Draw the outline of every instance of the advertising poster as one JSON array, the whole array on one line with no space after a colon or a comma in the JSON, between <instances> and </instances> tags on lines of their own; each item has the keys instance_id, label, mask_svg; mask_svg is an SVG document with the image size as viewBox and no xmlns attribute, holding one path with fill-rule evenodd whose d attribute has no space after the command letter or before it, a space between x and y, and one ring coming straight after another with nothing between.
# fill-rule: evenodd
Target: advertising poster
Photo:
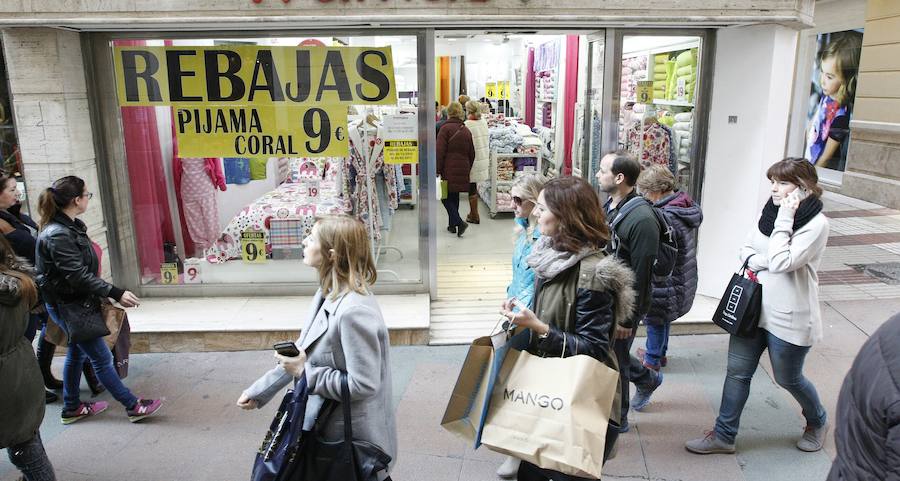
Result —
<instances>
[{"instance_id":1,"label":"advertising poster","mask_svg":"<svg viewBox=\"0 0 900 481\"><path fill-rule=\"evenodd\" d=\"M805 155L807 159L818 167L841 171L845 171L850 135L850 123L855 98L863 33L861 29L822 34L818 35L807 109Z\"/></svg>"}]
</instances>

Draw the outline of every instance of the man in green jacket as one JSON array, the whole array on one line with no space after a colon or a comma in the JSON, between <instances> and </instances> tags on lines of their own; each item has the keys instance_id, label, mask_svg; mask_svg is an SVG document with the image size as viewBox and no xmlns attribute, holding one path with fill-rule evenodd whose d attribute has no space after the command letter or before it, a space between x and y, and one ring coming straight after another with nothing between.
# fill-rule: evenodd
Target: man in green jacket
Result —
<instances>
[{"instance_id":1,"label":"man in green jacket","mask_svg":"<svg viewBox=\"0 0 900 481\"><path fill-rule=\"evenodd\" d=\"M639 322L649 310L651 299L651 281L652 269L659 247L660 227L649 203L640 198L634 187L642 168L636 158L623 149L603 156L597 177L601 189L608 194L609 198L604 207L611 232L611 241L607 246L607 251L627 264L635 273L636 308L627 322L618 323L614 345L620 371L622 407L620 432L627 432L629 428L627 415L630 405L639 411L648 404L650 395L662 382L662 375L646 367L630 353ZM630 201L636 206L623 213L623 217L617 221L617 216ZM630 403L630 381L638 388L635 397Z\"/></svg>"}]
</instances>

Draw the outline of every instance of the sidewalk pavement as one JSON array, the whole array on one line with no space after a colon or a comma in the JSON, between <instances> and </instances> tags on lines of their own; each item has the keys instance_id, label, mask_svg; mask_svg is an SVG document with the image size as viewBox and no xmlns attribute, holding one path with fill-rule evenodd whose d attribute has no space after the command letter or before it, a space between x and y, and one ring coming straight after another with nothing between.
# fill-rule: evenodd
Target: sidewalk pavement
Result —
<instances>
[{"instance_id":1,"label":"sidewalk pavement","mask_svg":"<svg viewBox=\"0 0 900 481\"><path fill-rule=\"evenodd\" d=\"M255 451L263 437L277 402L255 412L244 412L233 405L241 391L274 363L269 350L229 353L142 354L132 356L127 384L139 395L165 396L168 402L158 416L130 425L121 409L106 392L98 398L112 403L108 412L66 427L60 424L60 403L48 406L41 433L60 481L141 481L184 480L237 481L247 479ZM727 349L727 335L678 336L671 340L670 359L664 383L645 412L631 415L632 431L621 436L618 457L607 464L604 479L629 480L811 481L824 479L834 455L832 432L824 452L809 454L798 451L793 445L805 426L796 402L774 383L768 360L764 359L753 382L752 393L744 413L737 455L695 456L684 451L683 442L712 428L721 393ZM487 481L496 479L494 471L503 458L484 448L475 451L439 426L441 417L466 352L466 346L440 347L413 346L392 348L395 402L401 450L393 479L400 481ZM826 340L813 348L807 361L806 373L818 389L829 414L833 415L841 382L862 342L892 313L900 310L900 299L877 301L835 301L822 305L826 328ZM0 463L0 481L19 479L5 458ZM84 385L84 399L91 395Z\"/></svg>"}]
</instances>

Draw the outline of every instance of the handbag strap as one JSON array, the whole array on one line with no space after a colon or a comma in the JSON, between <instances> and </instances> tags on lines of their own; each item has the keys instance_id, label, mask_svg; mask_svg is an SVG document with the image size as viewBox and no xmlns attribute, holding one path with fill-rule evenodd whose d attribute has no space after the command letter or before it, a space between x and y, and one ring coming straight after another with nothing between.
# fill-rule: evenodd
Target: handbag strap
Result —
<instances>
[{"instance_id":1,"label":"handbag strap","mask_svg":"<svg viewBox=\"0 0 900 481\"><path fill-rule=\"evenodd\" d=\"M749 260L754 254L750 254L744 262L740 271L740 276L744 276L749 265Z\"/></svg>"},{"instance_id":2,"label":"handbag strap","mask_svg":"<svg viewBox=\"0 0 900 481\"><path fill-rule=\"evenodd\" d=\"M353 439L352 430L349 386L346 372L341 372L341 399L344 421L344 442L346 445L350 445Z\"/></svg>"}]
</instances>

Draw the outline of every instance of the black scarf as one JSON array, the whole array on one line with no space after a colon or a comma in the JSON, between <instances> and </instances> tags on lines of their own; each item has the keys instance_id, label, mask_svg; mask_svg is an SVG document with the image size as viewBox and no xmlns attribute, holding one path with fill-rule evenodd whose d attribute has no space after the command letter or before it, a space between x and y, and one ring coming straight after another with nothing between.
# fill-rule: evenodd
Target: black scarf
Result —
<instances>
[{"instance_id":1,"label":"black scarf","mask_svg":"<svg viewBox=\"0 0 900 481\"><path fill-rule=\"evenodd\" d=\"M793 227L794 232L801 228L822 211L823 205L822 201L815 197L809 197L801 202L798 209L795 213ZM763 209L758 224L759 231L766 236L769 237L774 229L774 223L778 213L779 207L774 204L770 197Z\"/></svg>"}]
</instances>

